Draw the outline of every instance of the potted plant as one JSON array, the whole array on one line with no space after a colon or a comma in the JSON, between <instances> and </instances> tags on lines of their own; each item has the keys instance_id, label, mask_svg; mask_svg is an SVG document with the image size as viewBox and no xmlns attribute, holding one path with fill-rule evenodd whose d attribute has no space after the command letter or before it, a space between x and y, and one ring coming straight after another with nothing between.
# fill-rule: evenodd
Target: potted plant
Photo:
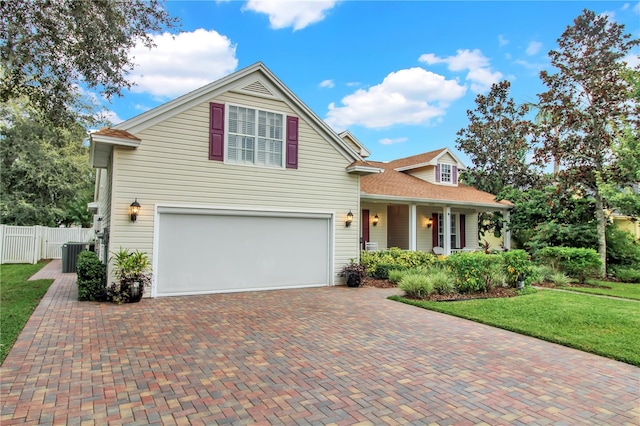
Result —
<instances>
[{"instance_id":1,"label":"potted plant","mask_svg":"<svg viewBox=\"0 0 640 426\"><path fill-rule=\"evenodd\" d=\"M348 287L359 287L366 275L366 268L362 265L354 261L354 259L350 259L350 263L344 266L340 274L338 275L345 277Z\"/></svg>"},{"instance_id":2,"label":"potted plant","mask_svg":"<svg viewBox=\"0 0 640 426\"><path fill-rule=\"evenodd\" d=\"M149 286L151 282L151 265L146 253L137 251L132 252L122 248L117 252L113 253L112 260L114 262L115 274L118 280L109 287L107 292L110 299L117 303L131 303L140 301L144 293L145 287Z\"/></svg>"}]
</instances>

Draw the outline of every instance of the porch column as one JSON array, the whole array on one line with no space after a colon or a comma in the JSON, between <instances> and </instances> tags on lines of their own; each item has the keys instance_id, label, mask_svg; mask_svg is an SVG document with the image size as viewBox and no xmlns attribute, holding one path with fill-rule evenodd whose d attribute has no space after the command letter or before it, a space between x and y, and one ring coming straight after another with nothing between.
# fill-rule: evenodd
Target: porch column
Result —
<instances>
[{"instance_id":1,"label":"porch column","mask_svg":"<svg viewBox=\"0 0 640 426\"><path fill-rule=\"evenodd\" d=\"M450 207L446 206L447 207L443 207L443 237L442 246L444 251L444 255L447 256L451 254L451 211Z\"/></svg>"},{"instance_id":2,"label":"porch column","mask_svg":"<svg viewBox=\"0 0 640 426\"><path fill-rule=\"evenodd\" d=\"M504 213L503 234L504 235L503 240L503 245L506 251L511 249L511 242L510 219L510 213L507 209Z\"/></svg>"},{"instance_id":3,"label":"porch column","mask_svg":"<svg viewBox=\"0 0 640 426\"><path fill-rule=\"evenodd\" d=\"M417 250L417 206L414 204L410 204L409 207L409 250L413 251Z\"/></svg>"}]
</instances>

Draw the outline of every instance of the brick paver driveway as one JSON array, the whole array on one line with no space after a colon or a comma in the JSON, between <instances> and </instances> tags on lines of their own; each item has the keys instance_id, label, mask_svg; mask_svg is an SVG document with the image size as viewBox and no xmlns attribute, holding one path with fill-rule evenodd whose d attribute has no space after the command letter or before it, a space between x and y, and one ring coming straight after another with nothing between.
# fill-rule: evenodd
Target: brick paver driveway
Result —
<instances>
[{"instance_id":1,"label":"brick paver driveway","mask_svg":"<svg viewBox=\"0 0 640 426\"><path fill-rule=\"evenodd\" d=\"M138 304L121 305L75 301L74 274L56 274L59 278L46 295L1 369L2 389L1 423L88 424L226 424L568 424L639 424L639 368L475 323L385 300L388 290L329 288L147 299Z\"/></svg>"}]
</instances>

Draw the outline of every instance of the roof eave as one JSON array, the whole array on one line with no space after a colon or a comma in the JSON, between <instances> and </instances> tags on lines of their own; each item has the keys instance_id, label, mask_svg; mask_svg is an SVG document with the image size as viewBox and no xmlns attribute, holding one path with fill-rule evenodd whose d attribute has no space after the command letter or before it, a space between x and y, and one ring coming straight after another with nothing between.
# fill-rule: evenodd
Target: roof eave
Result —
<instances>
[{"instance_id":1,"label":"roof eave","mask_svg":"<svg viewBox=\"0 0 640 426\"><path fill-rule=\"evenodd\" d=\"M357 174L361 176L365 175L382 173L385 170L380 168L375 167L358 165L353 165L355 166L349 166L345 169L348 173Z\"/></svg>"},{"instance_id":2,"label":"roof eave","mask_svg":"<svg viewBox=\"0 0 640 426\"><path fill-rule=\"evenodd\" d=\"M503 210L507 210L513 207L513 205L501 204L497 202L489 204L487 203L453 200L433 199L414 197L398 196L378 194L370 194L363 192L361 192L360 198L365 200L378 201L389 201L397 203L412 203L431 204L457 206L473 207L489 211Z\"/></svg>"}]
</instances>

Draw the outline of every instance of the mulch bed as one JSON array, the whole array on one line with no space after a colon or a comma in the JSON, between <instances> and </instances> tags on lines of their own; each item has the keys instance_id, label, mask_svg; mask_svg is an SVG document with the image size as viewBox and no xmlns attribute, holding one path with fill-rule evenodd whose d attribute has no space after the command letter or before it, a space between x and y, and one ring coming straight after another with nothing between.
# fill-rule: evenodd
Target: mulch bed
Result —
<instances>
[{"instance_id":1,"label":"mulch bed","mask_svg":"<svg viewBox=\"0 0 640 426\"><path fill-rule=\"evenodd\" d=\"M468 294L458 294L446 295L432 294L425 300L434 301L450 301L476 299L513 297L518 295L515 288L495 288L488 292ZM362 284L363 287L392 288L397 287L396 285L387 280L374 279L366 278Z\"/></svg>"}]
</instances>

